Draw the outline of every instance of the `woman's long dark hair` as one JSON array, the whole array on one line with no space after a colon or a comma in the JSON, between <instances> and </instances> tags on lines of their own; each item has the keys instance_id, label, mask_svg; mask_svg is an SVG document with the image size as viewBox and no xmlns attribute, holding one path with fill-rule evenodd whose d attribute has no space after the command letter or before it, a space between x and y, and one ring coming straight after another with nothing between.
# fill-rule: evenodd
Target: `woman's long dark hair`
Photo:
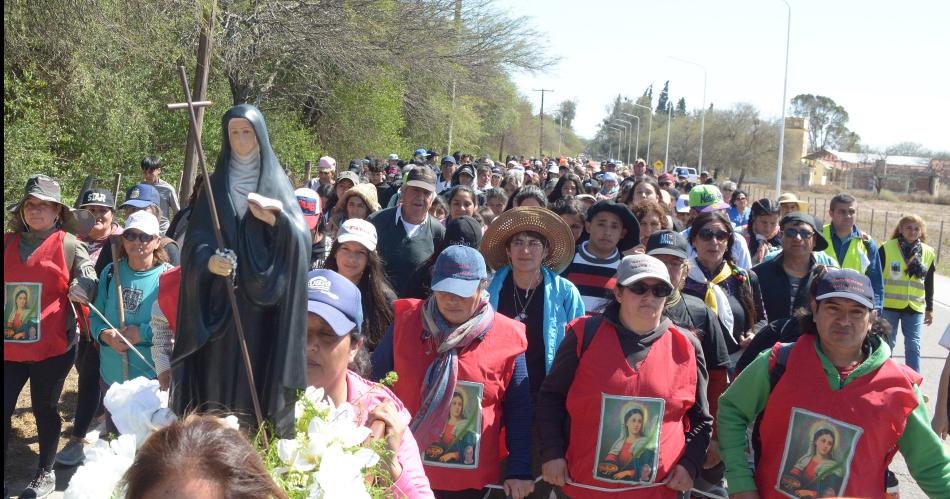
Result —
<instances>
[{"instance_id":1,"label":"woman's long dark hair","mask_svg":"<svg viewBox=\"0 0 950 499\"><path fill-rule=\"evenodd\" d=\"M362 332L366 340L366 349L373 350L393 321L392 299L395 294L385 272L382 261L376 251L369 251L367 266L357 287L360 289L364 316ZM340 247L339 241L334 241L323 268L337 272L340 271L335 257Z\"/></svg>"},{"instance_id":2,"label":"woman's long dark hair","mask_svg":"<svg viewBox=\"0 0 950 499\"><path fill-rule=\"evenodd\" d=\"M514 192L510 199L508 201L505 211L509 210L520 205L524 200L531 198L536 199L541 207L546 208L548 207L547 198L541 188L533 184L531 185L524 185Z\"/></svg>"},{"instance_id":3,"label":"woman's long dark hair","mask_svg":"<svg viewBox=\"0 0 950 499\"><path fill-rule=\"evenodd\" d=\"M739 291L736 297L744 309L746 320L745 331L753 330L757 319L757 310L754 304L753 295L748 271L742 269L735 264L731 249L735 243L736 233L730 220L724 211L714 211L699 214L692 222L688 239L691 246L695 248L694 243L701 229L710 223L719 222L725 227L729 235L723 259L726 265L730 266L734 274L742 275L741 285L737 287ZM719 269L708 269L711 273L716 273Z\"/></svg>"},{"instance_id":4,"label":"woman's long dark hair","mask_svg":"<svg viewBox=\"0 0 950 499\"><path fill-rule=\"evenodd\" d=\"M576 190L575 196L582 194L584 192L583 188L583 184L579 176L572 174L567 174L559 179L552 191L548 196L548 203L552 204L564 198L562 192L563 185L568 182L573 182Z\"/></svg>"}]
</instances>

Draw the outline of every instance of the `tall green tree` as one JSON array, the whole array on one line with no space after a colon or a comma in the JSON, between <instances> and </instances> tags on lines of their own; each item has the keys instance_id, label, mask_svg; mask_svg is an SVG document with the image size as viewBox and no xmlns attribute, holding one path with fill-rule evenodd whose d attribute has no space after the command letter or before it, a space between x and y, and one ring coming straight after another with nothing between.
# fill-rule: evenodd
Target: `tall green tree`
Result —
<instances>
[{"instance_id":1,"label":"tall green tree","mask_svg":"<svg viewBox=\"0 0 950 499\"><path fill-rule=\"evenodd\" d=\"M675 113L678 116L685 116L687 113L686 103L685 98L681 97L677 102Z\"/></svg>"},{"instance_id":2,"label":"tall green tree","mask_svg":"<svg viewBox=\"0 0 950 499\"><path fill-rule=\"evenodd\" d=\"M669 80L667 80L664 85L660 93L655 111L657 114L661 113L666 112L668 103L669 95Z\"/></svg>"}]
</instances>

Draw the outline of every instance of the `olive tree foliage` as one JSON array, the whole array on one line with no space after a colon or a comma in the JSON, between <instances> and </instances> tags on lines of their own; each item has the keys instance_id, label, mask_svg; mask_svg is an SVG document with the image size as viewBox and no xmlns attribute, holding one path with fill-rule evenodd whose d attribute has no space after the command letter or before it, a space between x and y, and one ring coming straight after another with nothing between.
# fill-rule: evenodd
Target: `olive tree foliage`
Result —
<instances>
[{"instance_id":1,"label":"olive tree foliage","mask_svg":"<svg viewBox=\"0 0 950 499\"><path fill-rule=\"evenodd\" d=\"M846 148L854 147L859 139L847 127L849 116L846 110L832 99L823 95L800 94L791 99L791 109L793 115L805 118L807 125L809 145L809 152L825 149Z\"/></svg>"},{"instance_id":2,"label":"olive tree foliage","mask_svg":"<svg viewBox=\"0 0 950 499\"><path fill-rule=\"evenodd\" d=\"M778 120L763 119L756 107L741 102L730 109L707 109L705 115L705 127L703 145L703 169L708 170L719 170L719 178L730 177L737 180L741 175L767 177L774 174L779 132ZM651 162L666 158L667 142L667 131L669 127L669 166L682 165L695 167L698 163L702 110L697 109L681 114L674 110L668 127L668 112L658 112L653 117L652 143L650 149ZM641 123L640 158L646 151L646 128L649 124L648 113L641 108L630 105L631 99L620 96L607 108L607 116L590 145L590 150L595 157L606 158L610 149L615 156L618 149L619 133L611 130L608 124L622 113L637 114L626 109L636 109L644 113ZM667 106L672 105L674 99L669 97ZM645 105L649 104L645 97L640 97Z\"/></svg>"},{"instance_id":3,"label":"olive tree foliage","mask_svg":"<svg viewBox=\"0 0 950 499\"><path fill-rule=\"evenodd\" d=\"M68 195L75 196L85 174L95 175L105 185L114 173L123 173L126 188L139 177L138 163L144 155L159 155L163 161L163 178L175 184L183 162L187 125L186 113L165 111L163 104L183 100L177 67L183 61L191 79L199 35L209 12L215 13L211 27L211 71L207 98L215 103L207 112L202 132L207 160L213 165L221 141L220 117L231 104L252 103L261 108L267 120L271 141L283 165L299 175L304 162L328 153L341 159L398 152L402 157L415 147L445 147L449 121L454 118L454 142L472 150L485 147L515 127L532 125L516 118L520 97L512 89L508 70L541 70L553 63L528 20L499 11L490 0L132 0L95 2L87 0L11 0L4 2L4 142L5 196L15 196L30 173L48 173L61 181Z\"/></svg>"}]
</instances>

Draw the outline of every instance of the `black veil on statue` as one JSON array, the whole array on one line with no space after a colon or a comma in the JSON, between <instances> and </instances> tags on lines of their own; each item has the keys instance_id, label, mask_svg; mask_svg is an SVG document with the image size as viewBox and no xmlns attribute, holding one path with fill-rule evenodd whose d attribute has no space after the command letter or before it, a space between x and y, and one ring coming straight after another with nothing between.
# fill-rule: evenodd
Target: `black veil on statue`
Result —
<instances>
[{"instance_id":1,"label":"black veil on statue","mask_svg":"<svg viewBox=\"0 0 950 499\"><path fill-rule=\"evenodd\" d=\"M182 273L175 344L172 359L171 407L180 416L189 410L233 412L242 417L242 423L254 426L253 407L247 376L225 286L230 286L226 278L210 273L207 263L217 247L207 195L213 192L225 246L236 252L238 259L234 283L239 312L245 333L258 394L264 418L274 423L280 436L293 435L293 407L298 391L306 387L307 298L306 281L310 251L310 235L295 197L294 189L270 146L267 130L261 112L251 104L231 107L222 120L222 148L208 189L204 189L195 202L181 255ZM260 167L257 194L280 201L283 210L273 227L257 219L249 208L240 219L231 201L229 175L231 156L227 123L234 118L247 118L255 131L259 147Z\"/></svg>"}]
</instances>

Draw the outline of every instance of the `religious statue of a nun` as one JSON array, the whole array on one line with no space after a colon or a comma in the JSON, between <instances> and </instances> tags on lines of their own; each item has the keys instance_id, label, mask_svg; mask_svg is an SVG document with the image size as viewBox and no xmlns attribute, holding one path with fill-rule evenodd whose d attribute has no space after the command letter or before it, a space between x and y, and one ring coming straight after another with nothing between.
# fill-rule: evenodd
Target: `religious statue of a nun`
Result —
<instances>
[{"instance_id":1,"label":"religious statue of a nun","mask_svg":"<svg viewBox=\"0 0 950 499\"><path fill-rule=\"evenodd\" d=\"M251 393L226 288L233 285L253 369L254 378L264 418L274 423L279 435L293 435L293 407L298 391L306 388L307 293L306 280L310 250L310 236L291 183L272 151L262 113L251 104L232 107L222 118L223 145L209 185L195 202L181 255L182 266L176 338L172 359L171 407L178 415L190 410L216 410L239 414L243 424L254 422ZM207 195L213 194L226 250L218 252Z\"/></svg>"}]
</instances>

